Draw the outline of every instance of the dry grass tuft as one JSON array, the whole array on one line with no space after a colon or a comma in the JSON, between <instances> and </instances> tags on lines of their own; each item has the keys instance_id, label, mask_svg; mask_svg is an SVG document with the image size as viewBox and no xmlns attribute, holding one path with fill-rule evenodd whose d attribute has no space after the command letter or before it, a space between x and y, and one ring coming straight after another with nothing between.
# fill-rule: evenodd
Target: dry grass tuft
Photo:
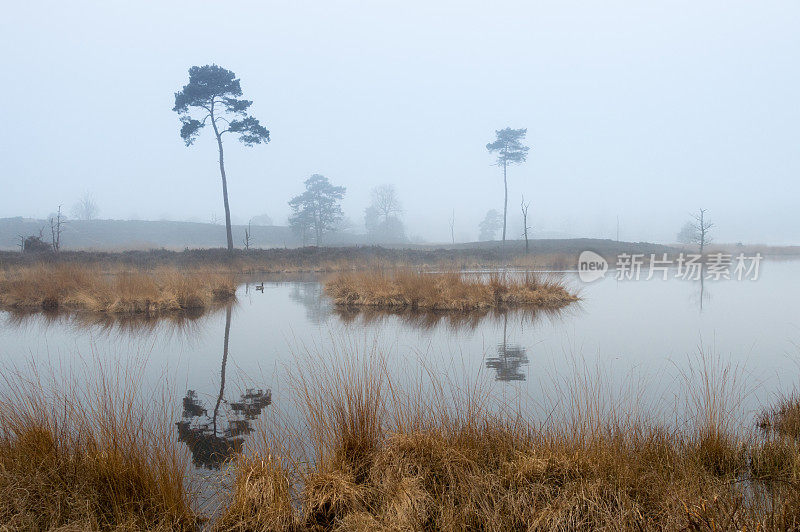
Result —
<instances>
[{"instance_id":1,"label":"dry grass tuft","mask_svg":"<svg viewBox=\"0 0 800 532\"><path fill-rule=\"evenodd\" d=\"M202 270L185 271L174 268L159 268L152 271L132 271L122 270L112 273L105 273L95 266L64 263L60 264L25 267L0 273L0 305L7 308L23 310L80 310L121 315L158 315L170 313L202 310L235 299L236 285L233 276Z\"/></svg>"},{"instance_id":2,"label":"dry grass tuft","mask_svg":"<svg viewBox=\"0 0 800 532\"><path fill-rule=\"evenodd\" d=\"M4 378L5 391L0 396L0 521L2 530L195 530L198 523L191 509L184 481L186 463L178 451L176 439L166 415L154 409L154 402L138 394L138 380L130 374L110 375L102 370L93 384L80 386L54 377L48 382L6 372Z\"/></svg>"},{"instance_id":3,"label":"dry grass tuft","mask_svg":"<svg viewBox=\"0 0 800 532\"><path fill-rule=\"evenodd\" d=\"M294 474L285 464L282 459L269 455L265 457L239 455L233 465L235 472L234 481L236 489L228 506L219 521L215 523L214 530L220 532L243 532L256 530L271 531L297 530L298 526L293 506L294 490Z\"/></svg>"},{"instance_id":4,"label":"dry grass tuft","mask_svg":"<svg viewBox=\"0 0 800 532\"><path fill-rule=\"evenodd\" d=\"M763 412L758 420L758 424L761 429L768 433L775 433L792 438L800 442L800 396L793 394L780 401L778 405L771 410Z\"/></svg>"},{"instance_id":5,"label":"dry grass tuft","mask_svg":"<svg viewBox=\"0 0 800 532\"><path fill-rule=\"evenodd\" d=\"M367 271L345 272L334 275L325 281L325 292L332 297L335 304L342 306L385 308L402 308L441 311L460 311L515 307L560 308L578 300L577 295L568 291L562 279L552 276L544 276L530 272L520 273L462 274L457 272L439 273L427 273L416 270L402 269L394 270L372 269Z\"/></svg>"},{"instance_id":6,"label":"dry grass tuft","mask_svg":"<svg viewBox=\"0 0 800 532\"><path fill-rule=\"evenodd\" d=\"M378 354L333 361L319 359L314 372L302 370L296 384L304 421L294 434L312 439L310 458L294 462L295 472L280 474L288 493L292 477L298 487L293 511L284 498L277 504L285 529L328 530L796 530L800 525L800 487L798 483L799 446L775 441L755 443L722 418L730 411L733 377L705 377L709 392L699 392L700 401L679 429L669 429L652 421L595 409L602 399L578 395L600 393L591 386L572 391L571 409L587 409L538 427L519 416L492 411L478 386L459 396L439 385L402 391L388 375ZM270 516L262 522L248 520L249 530L277 530ZM247 490L248 471L237 471L236 494ZM698 371L720 369L704 360ZM237 523L237 513L232 507L225 519Z\"/></svg>"}]
</instances>

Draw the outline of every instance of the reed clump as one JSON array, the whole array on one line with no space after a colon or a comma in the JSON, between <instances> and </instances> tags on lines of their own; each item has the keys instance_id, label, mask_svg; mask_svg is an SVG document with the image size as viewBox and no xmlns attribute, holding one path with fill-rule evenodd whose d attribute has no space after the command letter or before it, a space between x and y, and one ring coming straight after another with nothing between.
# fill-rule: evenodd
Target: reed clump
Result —
<instances>
[{"instance_id":1,"label":"reed clump","mask_svg":"<svg viewBox=\"0 0 800 532\"><path fill-rule=\"evenodd\" d=\"M235 296L236 284L233 276L204 270L182 270L175 268L158 268L154 270L118 270L110 273L104 272L97 266L64 263L23 267L0 273L0 306L20 310L83 310L97 313L155 315L170 313L202 310L233 300Z\"/></svg>"},{"instance_id":2,"label":"reed clump","mask_svg":"<svg viewBox=\"0 0 800 532\"><path fill-rule=\"evenodd\" d=\"M762 413L758 422L760 428L767 433L775 433L792 438L800 442L800 396L796 393L782 399L775 407Z\"/></svg>"},{"instance_id":3,"label":"reed clump","mask_svg":"<svg viewBox=\"0 0 800 532\"><path fill-rule=\"evenodd\" d=\"M101 374L94 383L80 386L54 377L49 382L6 372L3 377L5 389L0 396L0 529L5 531L56 530L107 530L112 531L177 530L195 530L199 522L191 509L185 483L186 459L179 454L172 426L154 402L139 394L136 379L130 374Z\"/></svg>"},{"instance_id":4,"label":"reed clump","mask_svg":"<svg viewBox=\"0 0 800 532\"><path fill-rule=\"evenodd\" d=\"M378 363L369 361L360 366L346 361L339 366L322 363L315 372L300 375L298 407L305 416L293 438L309 437L311 449L305 457L284 462L274 457L281 451L272 446L269 461L237 462L233 500L251 502L230 504L217 530L736 530L796 530L800 525L800 487L796 479L800 450L771 439L757 441L725 424L708 425L725 412L719 389L711 402L700 405L707 412L691 412L682 429L671 429L656 422L597 409L595 400L573 402L567 418L537 425L514 413L491 410L480 389L453 395L440 386L403 393ZM781 465L765 472L771 462Z\"/></svg>"},{"instance_id":5,"label":"reed clump","mask_svg":"<svg viewBox=\"0 0 800 532\"><path fill-rule=\"evenodd\" d=\"M549 309L560 308L578 300L578 296L568 290L562 278L553 276L545 276L531 272L515 273L464 274L456 272L434 273L405 269L371 269L365 271L343 272L328 278L325 282L325 291L337 305L341 306L442 311L463 311L487 309L524 307Z\"/></svg>"},{"instance_id":6,"label":"reed clump","mask_svg":"<svg viewBox=\"0 0 800 532\"><path fill-rule=\"evenodd\" d=\"M225 511L213 528L214 530L247 532L256 530L273 531L289 531L297 529L294 502L294 473L281 458L268 455L263 457L259 455L247 456L239 454L232 463L235 473L236 488Z\"/></svg>"}]
</instances>

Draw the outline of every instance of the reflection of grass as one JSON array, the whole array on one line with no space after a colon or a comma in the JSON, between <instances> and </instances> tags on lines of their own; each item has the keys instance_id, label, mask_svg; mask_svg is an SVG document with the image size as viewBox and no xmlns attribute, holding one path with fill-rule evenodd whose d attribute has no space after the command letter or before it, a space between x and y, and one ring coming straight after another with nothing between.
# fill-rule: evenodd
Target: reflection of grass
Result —
<instances>
[{"instance_id":1,"label":"reflection of grass","mask_svg":"<svg viewBox=\"0 0 800 532\"><path fill-rule=\"evenodd\" d=\"M538 275L530 272L518 274L491 273L486 275L471 275L454 272L435 274L424 273L417 270L391 270L374 269L366 271L346 272L333 275L325 281L325 289L336 305L439 311L463 311L518 307L559 308L578 300L577 296L567 290L563 281L558 277Z\"/></svg>"},{"instance_id":2,"label":"reflection of grass","mask_svg":"<svg viewBox=\"0 0 800 532\"><path fill-rule=\"evenodd\" d=\"M124 372L113 374L100 370L91 383L78 385L61 375L44 378L5 371L4 391L0 397L0 521L4 530L187 530L195 528L196 523L184 485L186 462L177 451L176 439L168 416L161 411L163 397L146 398L138 392L138 376Z\"/></svg>"},{"instance_id":3,"label":"reflection of grass","mask_svg":"<svg viewBox=\"0 0 800 532\"><path fill-rule=\"evenodd\" d=\"M562 420L551 417L545 425L534 425L515 413L493 410L481 387L454 393L435 383L423 393L417 386L405 389L389 376L380 355L359 358L352 353L337 362L323 357L299 374L296 384L304 422L278 439L271 432L260 452L237 461L232 501L220 523L220 530L328 530L521 530L793 530L800 526L800 447L783 445L775 452L719 416L736 408L736 381L728 375L706 377L710 393L699 393L681 429L671 429L604 402L602 384L578 375L571 390L563 390L567 407ZM310 455L299 457L285 451L285 441L304 437L310 439ZM704 360L698 371L717 371ZM780 461L784 468L758 466Z\"/></svg>"},{"instance_id":4,"label":"reflection of grass","mask_svg":"<svg viewBox=\"0 0 800 532\"><path fill-rule=\"evenodd\" d=\"M57 264L24 267L0 273L0 304L6 308L40 310L84 310L99 313L122 314L159 315L178 312L196 312L234 299L236 286L232 276L203 270L186 271L173 268L162 268L151 271L120 271L104 275L98 267L74 264Z\"/></svg>"},{"instance_id":5,"label":"reflection of grass","mask_svg":"<svg viewBox=\"0 0 800 532\"><path fill-rule=\"evenodd\" d=\"M154 315L142 314L116 314L92 312L40 311L36 309L8 309L5 322L8 326L20 329L29 326L41 325L48 326L59 324L78 330L89 330L106 335L122 334L129 335L153 334L157 331L188 339L197 336L201 329L201 322L224 308L222 304L214 305L210 311L202 309L190 309L185 311Z\"/></svg>"},{"instance_id":6,"label":"reflection of grass","mask_svg":"<svg viewBox=\"0 0 800 532\"><path fill-rule=\"evenodd\" d=\"M453 332L472 331L485 322L501 323L504 317L518 319L521 323L536 324L543 318L555 319L561 316L565 309L553 308L536 309L532 308L524 308L515 310L488 308L466 311L415 310L403 307L381 308L358 306L335 305L332 312L344 323L349 324L358 323L362 325L380 325L390 318L398 318L404 325L421 330L431 330L443 323Z\"/></svg>"},{"instance_id":7,"label":"reflection of grass","mask_svg":"<svg viewBox=\"0 0 800 532\"><path fill-rule=\"evenodd\" d=\"M333 308L333 312L337 315L342 322L347 324L358 323L362 325L379 325L392 317L396 317L404 324L415 329L428 330L433 329L443 322L453 331L466 331L473 330L486 319L496 319L500 318L500 313L491 309L481 309L474 311L466 311L462 312L452 311L414 310L406 308L382 308L338 305Z\"/></svg>"}]
</instances>

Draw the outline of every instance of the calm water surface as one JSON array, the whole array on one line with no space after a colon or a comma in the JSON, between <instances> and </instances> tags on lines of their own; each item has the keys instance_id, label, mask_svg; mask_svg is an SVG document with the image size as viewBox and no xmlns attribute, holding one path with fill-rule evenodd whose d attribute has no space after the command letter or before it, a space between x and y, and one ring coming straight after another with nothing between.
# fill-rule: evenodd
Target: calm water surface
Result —
<instances>
[{"instance_id":1,"label":"calm water surface","mask_svg":"<svg viewBox=\"0 0 800 532\"><path fill-rule=\"evenodd\" d=\"M576 367L598 368L612 392L635 388L655 406L678 396L681 380L702 351L736 367L750 391L742 405L747 416L773 400L776 393L792 389L800 380L800 330L798 262L770 262L762 264L761 278L756 281L693 282L680 280L617 281L611 277L586 286L567 273L569 283L580 290L582 301L558 313L518 313L454 316L427 314L390 314L339 311L330 304L316 279L274 282L265 277L262 291L254 281L240 286L237 305L193 320L137 324L99 321L83 316L17 316L0 312L0 362L4 367L19 366L31 360L55 362L62 367L91 354L101 359L142 360L145 378L153 382L168 381L175 394L177 431L192 449L197 467L216 468L226 448L236 447L263 410L275 408L287 394L286 376L304 351L326 352L336 345L379 345L389 356L390 365L399 372L412 373L423 367L456 380L491 382L493 393L542 405L558 393L552 382L568 379Z\"/></svg>"}]
</instances>

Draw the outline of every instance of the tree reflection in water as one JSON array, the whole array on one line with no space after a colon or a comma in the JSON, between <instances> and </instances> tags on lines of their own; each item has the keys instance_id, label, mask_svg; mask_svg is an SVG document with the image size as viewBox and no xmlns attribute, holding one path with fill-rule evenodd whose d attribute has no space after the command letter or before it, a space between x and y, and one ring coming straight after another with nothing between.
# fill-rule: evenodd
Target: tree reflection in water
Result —
<instances>
[{"instance_id":1,"label":"tree reflection in water","mask_svg":"<svg viewBox=\"0 0 800 532\"><path fill-rule=\"evenodd\" d=\"M232 310L230 306L226 309L226 317L219 393L211 417L194 390L188 390L183 400L183 408L182 419L176 423L178 430L179 441L185 442L192 455L193 464L210 469L218 469L222 463L234 453L241 450L245 436L252 431L251 422L258 418L264 408L271 403L271 390L247 389L240 397L238 401L228 403L224 401L231 318ZM227 426L223 429L218 428L218 420L220 412L220 406L223 402L227 403L231 412L226 418Z\"/></svg>"},{"instance_id":2,"label":"tree reflection in water","mask_svg":"<svg viewBox=\"0 0 800 532\"><path fill-rule=\"evenodd\" d=\"M521 369L529 363L526 348L508 341L508 317L519 320L521 324L528 324L535 327L541 319L556 320L580 311L580 305L574 304L565 309L484 309L468 312L397 309L382 309L358 307L334 306L333 312L343 324L363 326L386 326L395 320L405 326L427 331L433 330L442 325L455 334L475 330L487 321L503 322L503 340L497 347L497 356L486 358L486 367L496 371L496 381L525 381L527 376Z\"/></svg>"},{"instance_id":3,"label":"tree reflection in water","mask_svg":"<svg viewBox=\"0 0 800 532\"><path fill-rule=\"evenodd\" d=\"M329 299L324 296L324 290L322 285L318 282L296 282L292 284L289 296L291 300L300 304L306 309L306 316L309 321L315 325L321 325L325 323L331 314L331 304Z\"/></svg>"},{"instance_id":4,"label":"tree reflection in water","mask_svg":"<svg viewBox=\"0 0 800 532\"><path fill-rule=\"evenodd\" d=\"M526 353L527 349L517 344L509 344L507 340L507 335L508 315L504 314L503 338L502 342L497 347L498 357L490 357L486 359L486 367L496 371L496 380L505 382L512 381L524 381L527 375L521 371L521 367L527 365L529 361Z\"/></svg>"}]
</instances>

